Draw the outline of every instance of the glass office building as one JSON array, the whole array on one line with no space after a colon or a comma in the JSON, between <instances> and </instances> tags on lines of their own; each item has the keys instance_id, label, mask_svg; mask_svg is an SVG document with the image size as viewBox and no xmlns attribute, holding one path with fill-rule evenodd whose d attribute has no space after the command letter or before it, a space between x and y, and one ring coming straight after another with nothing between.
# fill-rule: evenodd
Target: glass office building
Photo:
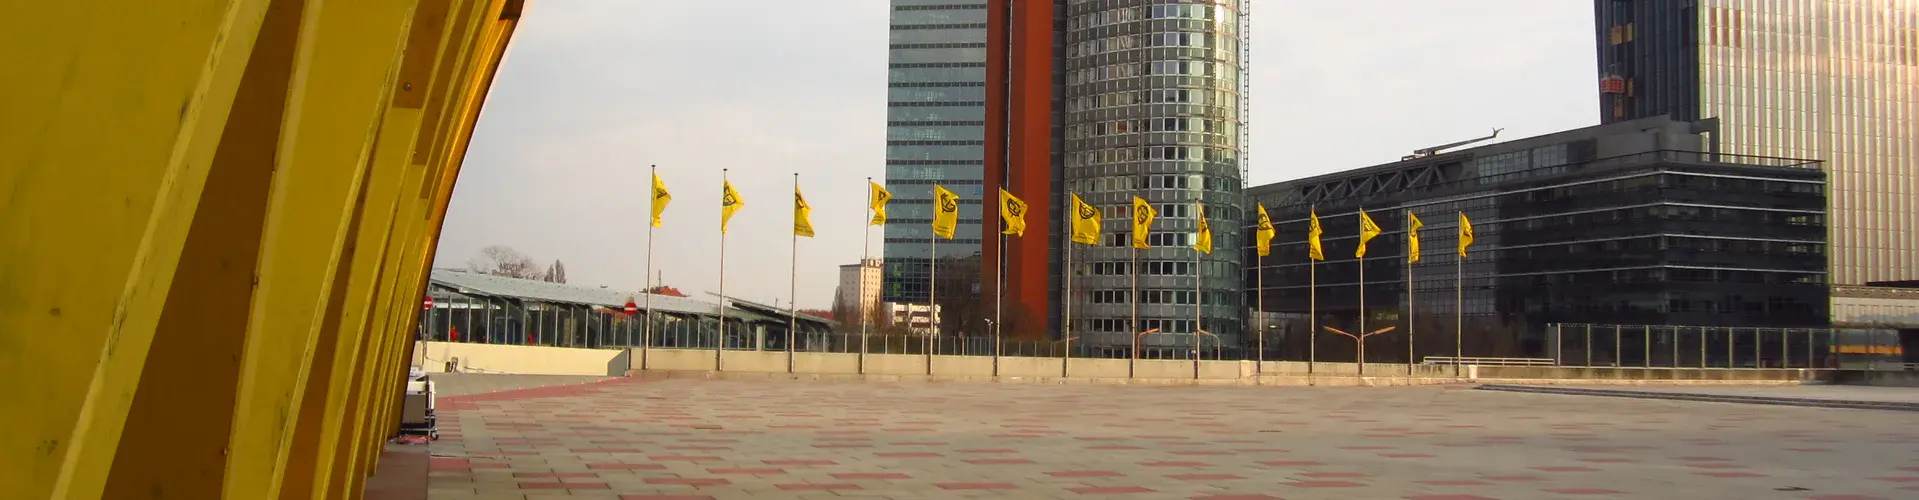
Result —
<instances>
[{"instance_id":1,"label":"glass office building","mask_svg":"<svg viewBox=\"0 0 1919 500\"><path fill-rule=\"evenodd\" d=\"M1680 120L1719 118L1724 153L1821 159L1830 177L1831 280L1838 285L1919 280L1919 0L1595 0L1597 50L1604 123L1668 114Z\"/></svg>"},{"instance_id":2,"label":"glass office building","mask_svg":"<svg viewBox=\"0 0 1919 500\"><path fill-rule=\"evenodd\" d=\"M1264 274L1264 311L1277 320L1267 342L1290 357L1306 352L1309 328L1328 326L1350 332L1359 327L1363 265L1366 330L1397 328L1381 340L1401 347L1367 352L1372 361L1401 361L1407 354L1403 334L1418 331L1419 356L1452 356L1455 324L1464 323L1464 351L1473 356L1538 357L1548 355L1547 325L1553 323L1795 327L1826 326L1830 297L1826 281L1826 183L1816 161L1715 154L1701 135L1711 124L1674 121L1662 116L1581 129L1250 189L1248 195L1268 208L1278 232L1272 255L1248 271L1249 284ZM1320 359L1352 359L1353 341L1321 331L1316 339ZM1305 240L1310 212L1322 220L1325 261L1309 265ZM1362 260L1354 258L1361 208L1383 229ZM1421 218L1421 261L1407 265L1406 213ZM1463 262L1457 251L1460 213L1470 218L1476 238Z\"/></svg>"},{"instance_id":3,"label":"glass office building","mask_svg":"<svg viewBox=\"0 0 1919 500\"><path fill-rule=\"evenodd\" d=\"M1105 211L1105 240L1098 246L1071 245L1074 281L1068 300L1072 302L1075 335L1091 346L1130 346L1135 332L1153 328L1172 335L1149 335L1142 344L1152 349L1191 346L1196 328L1215 334L1199 342L1238 346L1242 331L1240 253L1244 201L1241 189L1241 2L1236 0L1166 1L1112 0L1067 0L1064 44L1064 188ZM1149 237L1153 248L1138 251L1137 262L1129 241L1131 200L1136 194L1154 205L1159 213ZM1199 205L1210 221L1215 251L1198 260L1193 247ZM1138 274L1138 296L1133 295L1133 278ZM1130 324L1137 305L1140 324Z\"/></svg>"},{"instance_id":4,"label":"glass office building","mask_svg":"<svg viewBox=\"0 0 1919 500\"><path fill-rule=\"evenodd\" d=\"M884 228L882 301L924 303L928 301L931 251L932 186L939 184L961 196L960 219L954 240L940 240L937 251L942 258L973 256L981 252L981 204L983 190L988 6L984 3L964 3L947 0L891 0L885 184L895 197L889 205L889 222Z\"/></svg>"}]
</instances>

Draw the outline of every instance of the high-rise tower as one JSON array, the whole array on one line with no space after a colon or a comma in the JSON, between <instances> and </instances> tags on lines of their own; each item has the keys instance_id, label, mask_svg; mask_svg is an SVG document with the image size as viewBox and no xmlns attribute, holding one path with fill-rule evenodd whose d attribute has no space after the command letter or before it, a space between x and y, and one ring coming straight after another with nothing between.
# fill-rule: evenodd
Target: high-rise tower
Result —
<instances>
[{"instance_id":1,"label":"high-rise tower","mask_svg":"<svg viewBox=\"0 0 1919 500\"><path fill-rule=\"evenodd\" d=\"M1717 140L1723 154L1822 159L1829 175L1830 283L1850 285L1919 279L1919 0L1594 0L1602 122L1609 123L1669 113L1678 120L1720 119Z\"/></svg>"}]
</instances>

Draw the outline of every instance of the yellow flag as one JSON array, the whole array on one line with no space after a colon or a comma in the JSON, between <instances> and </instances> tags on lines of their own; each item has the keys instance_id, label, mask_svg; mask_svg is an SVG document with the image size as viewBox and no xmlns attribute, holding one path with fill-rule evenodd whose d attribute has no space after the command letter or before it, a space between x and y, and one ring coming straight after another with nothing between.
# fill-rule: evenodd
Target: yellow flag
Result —
<instances>
[{"instance_id":1,"label":"yellow flag","mask_svg":"<svg viewBox=\"0 0 1919 500\"><path fill-rule=\"evenodd\" d=\"M742 199L728 180L723 185L721 230L724 235L727 231L727 226L730 219L744 204Z\"/></svg>"},{"instance_id":2,"label":"yellow flag","mask_svg":"<svg viewBox=\"0 0 1919 500\"><path fill-rule=\"evenodd\" d=\"M1133 199L1132 212L1132 247L1140 249L1146 249L1150 248L1148 240L1150 225L1158 214L1152 205L1136 195Z\"/></svg>"},{"instance_id":3,"label":"yellow flag","mask_svg":"<svg viewBox=\"0 0 1919 500\"><path fill-rule=\"evenodd\" d=\"M798 236L811 238L815 236L814 230L810 222L810 206L804 198L797 185L795 191L794 234Z\"/></svg>"},{"instance_id":4,"label":"yellow flag","mask_svg":"<svg viewBox=\"0 0 1919 500\"><path fill-rule=\"evenodd\" d=\"M1362 210L1359 211L1360 227L1360 232L1358 245L1355 254L1355 258L1363 258L1367 248L1367 243L1382 232L1379 226Z\"/></svg>"},{"instance_id":5,"label":"yellow flag","mask_svg":"<svg viewBox=\"0 0 1919 500\"><path fill-rule=\"evenodd\" d=\"M1072 241L1089 245L1098 245L1101 231L1101 215L1098 209L1086 203L1076 194L1072 194L1071 198L1073 207Z\"/></svg>"},{"instance_id":6,"label":"yellow flag","mask_svg":"<svg viewBox=\"0 0 1919 500\"><path fill-rule=\"evenodd\" d=\"M1271 222L1267 212L1262 204L1257 204L1258 212L1256 231L1256 248L1258 256L1264 257L1269 256L1271 240L1275 237L1276 231Z\"/></svg>"},{"instance_id":7,"label":"yellow flag","mask_svg":"<svg viewBox=\"0 0 1919 500\"><path fill-rule=\"evenodd\" d=\"M651 223L653 227L661 227L662 223L661 214L671 200L671 196L663 182L656 174L652 175L652 183Z\"/></svg>"},{"instance_id":8,"label":"yellow flag","mask_svg":"<svg viewBox=\"0 0 1919 500\"><path fill-rule=\"evenodd\" d=\"M1028 208L1026 203L1002 188L1000 192L1000 215L1006 226L1002 233L1023 237L1023 233L1026 226L1024 218Z\"/></svg>"},{"instance_id":9,"label":"yellow flag","mask_svg":"<svg viewBox=\"0 0 1919 500\"><path fill-rule=\"evenodd\" d=\"M932 226L935 235L949 240L953 239L957 223L957 217L959 206L959 197L955 194L939 185L934 186L935 196L934 205L935 211Z\"/></svg>"},{"instance_id":10,"label":"yellow flag","mask_svg":"<svg viewBox=\"0 0 1919 500\"><path fill-rule=\"evenodd\" d=\"M1321 261L1325 260L1320 237L1323 232L1319 219L1318 219L1315 211L1310 212L1310 225L1308 237L1309 253L1309 258L1314 261Z\"/></svg>"},{"instance_id":11,"label":"yellow flag","mask_svg":"<svg viewBox=\"0 0 1919 500\"><path fill-rule=\"evenodd\" d=\"M1409 263L1418 261L1420 257L1420 245L1418 231L1424 224L1410 211L1408 211L1409 224L1408 237Z\"/></svg>"},{"instance_id":12,"label":"yellow flag","mask_svg":"<svg viewBox=\"0 0 1919 500\"><path fill-rule=\"evenodd\" d=\"M887 221L886 205L890 200L892 196L884 187L877 183L869 182L870 188L869 205L874 215L868 225L884 225Z\"/></svg>"},{"instance_id":13,"label":"yellow flag","mask_svg":"<svg viewBox=\"0 0 1919 500\"><path fill-rule=\"evenodd\" d=\"M1462 258L1467 256L1467 249L1474 241L1474 233L1470 221L1464 213L1460 211L1459 216L1458 253Z\"/></svg>"},{"instance_id":14,"label":"yellow flag","mask_svg":"<svg viewBox=\"0 0 1919 500\"><path fill-rule=\"evenodd\" d=\"M1203 253L1210 254L1212 249L1212 235L1209 222L1205 215L1204 207L1198 205L1198 224L1196 234L1196 241L1193 247Z\"/></svg>"}]
</instances>

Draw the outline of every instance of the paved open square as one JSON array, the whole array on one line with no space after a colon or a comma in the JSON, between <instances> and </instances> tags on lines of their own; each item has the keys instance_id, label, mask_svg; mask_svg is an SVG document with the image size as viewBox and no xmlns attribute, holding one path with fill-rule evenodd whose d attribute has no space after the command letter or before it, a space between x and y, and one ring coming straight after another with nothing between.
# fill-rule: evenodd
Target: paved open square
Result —
<instances>
[{"instance_id":1,"label":"paved open square","mask_svg":"<svg viewBox=\"0 0 1919 500\"><path fill-rule=\"evenodd\" d=\"M534 384L462 375L441 382L455 395L441 399L442 439L433 444L432 500L579 498L621 499L850 498L878 499L1019 498L1407 499L1436 500L1562 498L1751 499L1919 499L1919 413L1489 392L1457 387L1333 388L1293 387L1153 387L964 383L949 384L607 379L543 380L563 385L484 392L484 388L526 387Z\"/></svg>"}]
</instances>

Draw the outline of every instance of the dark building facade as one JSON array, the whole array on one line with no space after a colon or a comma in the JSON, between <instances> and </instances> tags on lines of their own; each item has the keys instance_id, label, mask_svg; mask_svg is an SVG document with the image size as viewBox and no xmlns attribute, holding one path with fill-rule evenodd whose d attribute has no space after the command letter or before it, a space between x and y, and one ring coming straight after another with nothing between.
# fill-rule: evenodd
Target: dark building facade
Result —
<instances>
[{"instance_id":1,"label":"dark building facade","mask_svg":"<svg viewBox=\"0 0 1919 500\"><path fill-rule=\"evenodd\" d=\"M1465 351L1474 356L1545 356L1548 323L1809 327L1827 325L1825 176L1814 161L1712 154L1700 132L1708 128L1662 116L1581 129L1250 189L1249 197L1267 208L1278 231L1272 255L1261 261L1249 251L1247 284L1262 283L1270 342L1279 342L1289 357L1302 351L1316 301L1317 325L1353 331L1360 316L1360 274L1364 265L1367 330L1396 326L1392 339L1413 328L1425 340L1418 356L1452 355L1455 315L1463 313ZM1354 258L1361 208L1385 231L1371 242L1364 260ZM1322 224L1325 261L1310 265L1307 256L1308 215L1316 211ZM1405 227L1408 210L1421 219L1422 260L1408 266ZM1462 213L1471 220L1476 239L1462 263L1457 253L1459 218ZM1321 333L1317 340L1321 355L1341 349L1350 357L1351 340ZM1368 353L1368 359L1401 360L1408 354L1402 342L1397 352Z\"/></svg>"},{"instance_id":2,"label":"dark building facade","mask_svg":"<svg viewBox=\"0 0 1919 500\"><path fill-rule=\"evenodd\" d=\"M1714 137L1726 154L1819 159L1829 175L1830 272L1833 284L1848 285L1919 279L1919 174L1919 1L1797 0L1593 0L1602 124L1667 114L1683 122L1717 118L1722 124Z\"/></svg>"}]
</instances>

